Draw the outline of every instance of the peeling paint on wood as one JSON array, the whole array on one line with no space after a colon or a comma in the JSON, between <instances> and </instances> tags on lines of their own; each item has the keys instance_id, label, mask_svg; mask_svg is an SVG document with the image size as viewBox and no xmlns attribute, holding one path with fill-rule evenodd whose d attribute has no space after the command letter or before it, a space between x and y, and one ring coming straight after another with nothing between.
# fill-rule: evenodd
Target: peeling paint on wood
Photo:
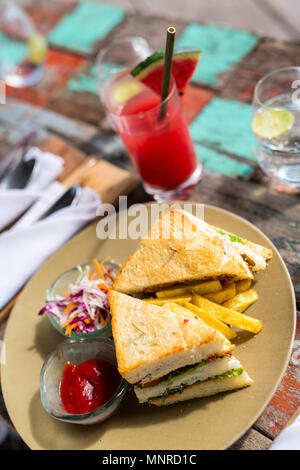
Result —
<instances>
[{"instance_id":1,"label":"peeling paint on wood","mask_svg":"<svg viewBox=\"0 0 300 470\"><path fill-rule=\"evenodd\" d=\"M188 123L191 123L199 114L206 105L211 101L214 96L213 92L209 90L191 85L187 87L182 98L182 102L185 115Z\"/></svg>"},{"instance_id":2,"label":"peeling paint on wood","mask_svg":"<svg viewBox=\"0 0 300 470\"><path fill-rule=\"evenodd\" d=\"M45 106L47 102L51 99L86 62L84 58L59 51L50 48L47 54L43 76L40 82L36 86L32 87L15 89L8 86L6 88L6 93L7 97L12 97L19 100L26 101L38 106Z\"/></svg>"},{"instance_id":3,"label":"peeling paint on wood","mask_svg":"<svg viewBox=\"0 0 300 470\"><path fill-rule=\"evenodd\" d=\"M289 420L300 406L300 311L297 318L297 329L291 357L288 367L280 384L275 394L262 415L256 423L256 428L262 430L275 438L285 426Z\"/></svg>"},{"instance_id":4,"label":"peeling paint on wood","mask_svg":"<svg viewBox=\"0 0 300 470\"><path fill-rule=\"evenodd\" d=\"M257 36L245 31L239 31L234 29L212 25L202 25L193 23L187 26L177 42L177 44L183 46L196 47L202 49L202 56L193 77L194 82L198 81L213 85L218 83L218 75L228 71L230 67L239 61L249 52L254 48L258 41Z\"/></svg>"},{"instance_id":5,"label":"peeling paint on wood","mask_svg":"<svg viewBox=\"0 0 300 470\"><path fill-rule=\"evenodd\" d=\"M37 27L40 33L46 35L53 30L58 23L65 15L70 13L76 6L78 2L70 0L67 2L61 2L58 0L38 0L38 2L31 1L29 4L27 0L24 6L26 11L29 15L34 23Z\"/></svg>"},{"instance_id":6,"label":"peeling paint on wood","mask_svg":"<svg viewBox=\"0 0 300 470\"><path fill-rule=\"evenodd\" d=\"M266 74L274 70L282 67L295 66L299 66L300 48L300 44L288 43L277 40L265 39L260 41L257 47L244 59L230 70L227 75L227 82L221 92L221 96L229 98L251 102L256 83Z\"/></svg>"},{"instance_id":7,"label":"peeling paint on wood","mask_svg":"<svg viewBox=\"0 0 300 470\"><path fill-rule=\"evenodd\" d=\"M105 36L119 23L123 20L125 13L123 9L109 4L98 4L91 2L84 2L78 4L76 8L69 14L65 16L51 32L48 37L51 44L65 49L88 54L92 52L94 43Z\"/></svg>"},{"instance_id":8,"label":"peeling paint on wood","mask_svg":"<svg viewBox=\"0 0 300 470\"><path fill-rule=\"evenodd\" d=\"M255 148L255 140L251 128L251 115L252 109L250 105L244 104L236 101L228 100L216 97L209 102L190 126L191 135L195 142L221 153L223 151L243 157L246 159L255 159L253 152Z\"/></svg>"}]
</instances>

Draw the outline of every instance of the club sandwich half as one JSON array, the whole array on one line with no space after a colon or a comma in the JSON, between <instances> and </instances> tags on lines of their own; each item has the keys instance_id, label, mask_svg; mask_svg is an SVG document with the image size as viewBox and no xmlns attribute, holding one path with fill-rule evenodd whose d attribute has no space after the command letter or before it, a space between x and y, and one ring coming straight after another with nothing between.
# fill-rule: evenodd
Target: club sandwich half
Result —
<instances>
[{"instance_id":1,"label":"club sandwich half","mask_svg":"<svg viewBox=\"0 0 300 470\"><path fill-rule=\"evenodd\" d=\"M119 372L129 383L134 385L135 392L140 403L150 403L158 406L167 405L194 398L209 396L222 392L241 388L251 385L252 381L241 364L232 354L234 347L223 334L204 323L197 315L187 311L183 314L144 301L112 290L109 295L112 318L112 328L116 351Z\"/></svg>"},{"instance_id":2,"label":"club sandwich half","mask_svg":"<svg viewBox=\"0 0 300 470\"><path fill-rule=\"evenodd\" d=\"M208 280L217 280L228 282L253 279L253 271L266 268L266 261L272 256L272 251L231 234L208 224L204 221L182 210L168 209L163 211L152 227L147 237L142 239L137 250L131 254L118 273L114 283L114 289L120 292L131 294L152 293L162 288Z\"/></svg>"}]
</instances>

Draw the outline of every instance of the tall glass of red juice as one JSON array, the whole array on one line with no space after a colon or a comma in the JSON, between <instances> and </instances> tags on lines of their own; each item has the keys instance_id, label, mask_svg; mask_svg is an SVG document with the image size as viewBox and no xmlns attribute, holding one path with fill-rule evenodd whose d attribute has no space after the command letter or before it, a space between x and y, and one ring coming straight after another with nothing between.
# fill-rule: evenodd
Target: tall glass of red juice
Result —
<instances>
[{"instance_id":1,"label":"tall glass of red juice","mask_svg":"<svg viewBox=\"0 0 300 470\"><path fill-rule=\"evenodd\" d=\"M188 197L192 189L201 177L201 166L198 164L193 144L183 112L181 100L176 88L175 81L171 81L170 92L163 104L159 95L130 75L130 71L138 63L149 55L149 51L134 46L135 41L142 38L124 38L100 53L98 61L98 69L100 80L100 95L109 117L115 129L119 134L132 161L139 173L145 190L157 200L184 199ZM161 111L162 103L166 112L162 115ZM124 56L129 57L128 61L124 60Z\"/></svg>"}]
</instances>

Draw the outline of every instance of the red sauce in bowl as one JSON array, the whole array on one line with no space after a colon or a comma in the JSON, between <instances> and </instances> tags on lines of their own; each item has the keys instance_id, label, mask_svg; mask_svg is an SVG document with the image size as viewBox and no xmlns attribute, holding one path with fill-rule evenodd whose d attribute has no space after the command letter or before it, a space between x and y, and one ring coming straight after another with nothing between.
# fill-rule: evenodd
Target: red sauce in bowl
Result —
<instances>
[{"instance_id":1,"label":"red sauce in bowl","mask_svg":"<svg viewBox=\"0 0 300 470\"><path fill-rule=\"evenodd\" d=\"M121 382L121 378L116 368L110 362L100 359L93 359L84 362L76 366L69 362L64 365L63 372L63 376L60 389L60 392L63 405L66 411L71 414L79 414L88 413L101 406L111 399L117 390Z\"/></svg>"}]
</instances>

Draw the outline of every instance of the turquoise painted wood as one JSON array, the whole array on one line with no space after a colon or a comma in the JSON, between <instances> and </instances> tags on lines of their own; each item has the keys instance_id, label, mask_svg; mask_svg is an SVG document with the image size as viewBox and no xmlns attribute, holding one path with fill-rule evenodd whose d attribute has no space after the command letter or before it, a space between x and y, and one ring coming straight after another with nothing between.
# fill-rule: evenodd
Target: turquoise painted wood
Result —
<instances>
[{"instance_id":1,"label":"turquoise painted wood","mask_svg":"<svg viewBox=\"0 0 300 470\"><path fill-rule=\"evenodd\" d=\"M251 105L246 104L235 101L219 98L213 98L191 124L190 129L191 135L194 141L205 147L213 149L218 152L225 152L243 157L247 159L255 160L255 139L251 129Z\"/></svg>"},{"instance_id":2,"label":"turquoise painted wood","mask_svg":"<svg viewBox=\"0 0 300 470\"><path fill-rule=\"evenodd\" d=\"M94 94L98 94L98 92L99 86L98 88L97 71L96 66L92 66L89 74L80 74L75 77L68 82L67 86L70 91L79 92L89 92Z\"/></svg>"},{"instance_id":3,"label":"turquoise painted wood","mask_svg":"<svg viewBox=\"0 0 300 470\"><path fill-rule=\"evenodd\" d=\"M48 36L50 44L71 50L86 53L91 53L93 49L93 44L97 41L104 37L119 23L123 20L125 13L123 9L109 4L98 4L90 2L78 3L76 8L69 14L64 17Z\"/></svg>"},{"instance_id":4,"label":"turquoise painted wood","mask_svg":"<svg viewBox=\"0 0 300 470\"><path fill-rule=\"evenodd\" d=\"M193 77L193 81L199 81L211 84L218 84L218 74L222 72L227 72L231 66L239 61L254 48L259 39L253 34L245 31L241 31L230 28L211 25L207 26L193 23L186 27L176 44L179 46L191 46L200 48L203 52L199 63Z\"/></svg>"},{"instance_id":5,"label":"turquoise painted wood","mask_svg":"<svg viewBox=\"0 0 300 470\"><path fill-rule=\"evenodd\" d=\"M202 162L205 167L230 177L235 178L239 176L243 177L247 177L253 170L251 166L245 163L237 161L232 158L201 145L195 142L195 147L196 153L198 160Z\"/></svg>"},{"instance_id":6,"label":"turquoise painted wood","mask_svg":"<svg viewBox=\"0 0 300 470\"><path fill-rule=\"evenodd\" d=\"M70 91L81 92L86 91L95 94L99 94L98 69L99 68L95 65L90 68L89 72L84 74L82 73L74 77L68 82L67 86ZM104 76L104 72L107 76L109 78L111 77L112 69L114 74L119 70L122 71L124 67L113 64L103 64L101 67L102 72L102 76Z\"/></svg>"},{"instance_id":7,"label":"turquoise painted wood","mask_svg":"<svg viewBox=\"0 0 300 470\"><path fill-rule=\"evenodd\" d=\"M28 50L26 44L20 41L13 40L7 36L0 32L0 75L2 70L3 70L10 65L18 65L21 61L25 59L28 54Z\"/></svg>"}]
</instances>

